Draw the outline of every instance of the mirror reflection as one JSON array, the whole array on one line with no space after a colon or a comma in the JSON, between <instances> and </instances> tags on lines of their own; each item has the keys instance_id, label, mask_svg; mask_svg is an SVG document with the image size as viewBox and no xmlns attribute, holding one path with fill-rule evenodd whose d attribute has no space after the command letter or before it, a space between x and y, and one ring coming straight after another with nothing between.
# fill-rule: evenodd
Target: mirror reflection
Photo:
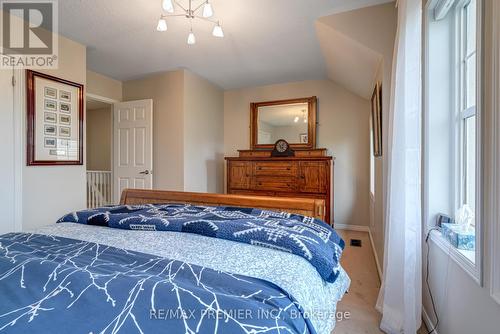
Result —
<instances>
[{"instance_id":1,"label":"mirror reflection","mask_svg":"<svg viewBox=\"0 0 500 334\"><path fill-rule=\"evenodd\" d=\"M292 144L303 144L308 142L308 103L296 103L270 106L263 106L258 108L258 125L257 144L273 144L279 139L283 139Z\"/></svg>"}]
</instances>

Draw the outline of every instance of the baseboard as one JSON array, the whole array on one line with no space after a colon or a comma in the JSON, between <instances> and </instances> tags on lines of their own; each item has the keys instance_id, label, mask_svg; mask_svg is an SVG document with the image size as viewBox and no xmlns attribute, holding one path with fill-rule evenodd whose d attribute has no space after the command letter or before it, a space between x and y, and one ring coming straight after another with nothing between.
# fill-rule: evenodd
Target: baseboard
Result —
<instances>
[{"instance_id":1,"label":"baseboard","mask_svg":"<svg viewBox=\"0 0 500 334\"><path fill-rule=\"evenodd\" d=\"M348 230L352 231L369 232L369 227L367 226L355 225L343 224L339 224L335 223L333 227L337 230Z\"/></svg>"},{"instance_id":2,"label":"baseboard","mask_svg":"<svg viewBox=\"0 0 500 334\"><path fill-rule=\"evenodd\" d=\"M434 326L434 325L424 307L422 307L422 318L426 327L427 327L427 332L431 330ZM433 334L439 334L437 330L434 330Z\"/></svg>"},{"instance_id":3,"label":"baseboard","mask_svg":"<svg viewBox=\"0 0 500 334\"><path fill-rule=\"evenodd\" d=\"M380 281L382 281L382 268L379 261L376 250L375 245L372 234L371 230L368 228L369 237L370 241L372 247L373 255L375 259L376 266Z\"/></svg>"},{"instance_id":4,"label":"baseboard","mask_svg":"<svg viewBox=\"0 0 500 334\"><path fill-rule=\"evenodd\" d=\"M354 225L342 224L335 224L334 227L338 230L346 230L363 232L367 232L369 235L370 242L372 249L373 254L375 261L378 275L380 280L382 279L382 273L381 266L378 259L372 234L370 229L369 226Z\"/></svg>"}]
</instances>

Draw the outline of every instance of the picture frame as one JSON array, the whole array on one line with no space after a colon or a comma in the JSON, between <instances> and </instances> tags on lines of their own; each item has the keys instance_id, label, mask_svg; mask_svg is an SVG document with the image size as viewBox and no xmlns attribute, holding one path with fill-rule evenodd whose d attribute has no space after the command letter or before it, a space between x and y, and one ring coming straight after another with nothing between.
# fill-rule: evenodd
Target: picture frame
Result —
<instances>
[{"instance_id":1,"label":"picture frame","mask_svg":"<svg viewBox=\"0 0 500 334\"><path fill-rule=\"evenodd\" d=\"M71 125L71 117L70 115L60 114L59 117L59 124L64 125Z\"/></svg>"},{"instance_id":2,"label":"picture frame","mask_svg":"<svg viewBox=\"0 0 500 334\"><path fill-rule=\"evenodd\" d=\"M57 99L57 94L58 96L57 89L50 87L45 87L44 90L44 96L51 99Z\"/></svg>"},{"instance_id":3,"label":"picture frame","mask_svg":"<svg viewBox=\"0 0 500 334\"><path fill-rule=\"evenodd\" d=\"M57 111L57 102L55 100L49 99L44 99L44 110L51 111Z\"/></svg>"},{"instance_id":4,"label":"picture frame","mask_svg":"<svg viewBox=\"0 0 500 334\"><path fill-rule=\"evenodd\" d=\"M59 92L59 98L61 101L70 102L71 102L71 92L66 91L62 90L60 91Z\"/></svg>"},{"instance_id":5,"label":"picture frame","mask_svg":"<svg viewBox=\"0 0 500 334\"><path fill-rule=\"evenodd\" d=\"M56 148L57 146L57 139L53 137L45 137L44 140L44 147L49 148Z\"/></svg>"},{"instance_id":6,"label":"picture frame","mask_svg":"<svg viewBox=\"0 0 500 334\"><path fill-rule=\"evenodd\" d=\"M44 135L46 135L53 136L57 134L57 126L53 125L44 125Z\"/></svg>"},{"instance_id":7,"label":"picture frame","mask_svg":"<svg viewBox=\"0 0 500 334\"><path fill-rule=\"evenodd\" d=\"M71 114L71 105L70 103L60 102L59 103L59 111L62 112L66 113Z\"/></svg>"},{"instance_id":8,"label":"picture frame","mask_svg":"<svg viewBox=\"0 0 500 334\"><path fill-rule=\"evenodd\" d=\"M299 135L300 139L299 142L302 144L307 144L308 142L308 135L307 133L303 133Z\"/></svg>"},{"instance_id":9,"label":"picture frame","mask_svg":"<svg viewBox=\"0 0 500 334\"><path fill-rule=\"evenodd\" d=\"M27 166L62 165L83 165L83 149L84 85L36 71L26 70L27 108Z\"/></svg>"},{"instance_id":10,"label":"picture frame","mask_svg":"<svg viewBox=\"0 0 500 334\"><path fill-rule=\"evenodd\" d=\"M64 126L60 126L59 129L59 137L71 137L71 128L69 127Z\"/></svg>"},{"instance_id":11,"label":"picture frame","mask_svg":"<svg viewBox=\"0 0 500 334\"><path fill-rule=\"evenodd\" d=\"M373 153L376 158L382 156L382 88L381 83L377 82L374 88L371 99L371 120L373 140Z\"/></svg>"},{"instance_id":12,"label":"picture frame","mask_svg":"<svg viewBox=\"0 0 500 334\"><path fill-rule=\"evenodd\" d=\"M44 112L44 123L57 123L57 114L54 112Z\"/></svg>"}]
</instances>

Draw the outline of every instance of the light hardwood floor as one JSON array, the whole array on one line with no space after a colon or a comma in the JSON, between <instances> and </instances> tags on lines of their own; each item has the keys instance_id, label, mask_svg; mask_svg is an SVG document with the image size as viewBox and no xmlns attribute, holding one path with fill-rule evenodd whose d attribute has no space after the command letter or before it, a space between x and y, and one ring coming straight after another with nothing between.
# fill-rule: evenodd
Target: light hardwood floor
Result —
<instances>
[{"instance_id":1,"label":"light hardwood floor","mask_svg":"<svg viewBox=\"0 0 500 334\"><path fill-rule=\"evenodd\" d=\"M350 312L350 318L338 322L332 334L373 334L384 333L379 330L379 324L381 319L381 315L375 308L375 306L380 286L380 280L377 271L374 257L368 233L355 231L339 230L338 232L346 242L346 246L341 261L342 265L352 280L349 292L338 305L338 312ZM362 247L350 247L350 239L360 239L362 242ZM427 334L426 330L421 328L417 334Z\"/></svg>"}]
</instances>

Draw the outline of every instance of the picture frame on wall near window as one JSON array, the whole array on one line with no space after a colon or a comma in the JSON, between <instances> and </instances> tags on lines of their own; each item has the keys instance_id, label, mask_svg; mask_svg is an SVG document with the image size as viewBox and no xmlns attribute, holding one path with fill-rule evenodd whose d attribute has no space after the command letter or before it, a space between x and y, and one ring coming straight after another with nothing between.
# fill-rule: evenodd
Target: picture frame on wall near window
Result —
<instances>
[{"instance_id":1,"label":"picture frame on wall near window","mask_svg":"<svg viewBox=\"0 0 500 334\"><path fill-rule=\"evenodd\" d=\"M378 81L374 88L371 99L371 118L373 141L373 153L376 158L382 156L382 89L381 85Z\"/></svg>"},{"instance_id":2,"label":"picture frame on wall near window","mask_svg":"<svg viewBox=\"0 0 500 334\"><path fill-rule=\"evenodd\" d=\"M83 127L84 85L38 72L26 70L27 106L27 166L65 165L83 165Z\"/></svg>"}]
</instances>

